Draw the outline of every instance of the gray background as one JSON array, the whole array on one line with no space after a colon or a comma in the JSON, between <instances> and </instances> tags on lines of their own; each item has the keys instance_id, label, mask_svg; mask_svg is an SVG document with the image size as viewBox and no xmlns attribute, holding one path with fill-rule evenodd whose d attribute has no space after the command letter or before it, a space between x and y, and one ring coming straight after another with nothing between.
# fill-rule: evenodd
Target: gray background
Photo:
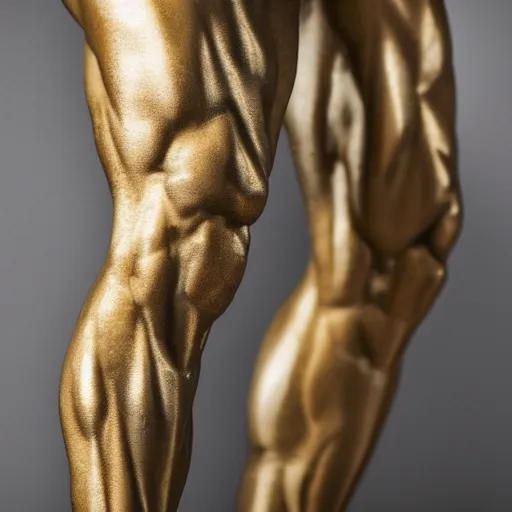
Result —
<instances>
[{"instance_id":1,"label":"gray background","mask_svg":"<svg viewBox=\"0 0 512 512\"><path fill-rule=\"evenodd\" d=\"M81 304L102 263L108 245L111 210L108 189L95 152L82 86L82 35L57 0L0 0L0 511L69 511L67 464L58 420L57 391L61 365ZM405 372L392 414L350 512L512 511L512 402L512 358L510 312L512 244L511 155L512 1L447 0L453 30L459 97L460 164L466 211L464 233L451 260L451 281L408 351ZM253 363L261 338L275 311L292 289L304 267L309 251L304 215L284 136L276 162L268 208L255 228L248 273L230 310L215 326L207 348L196 406L195 450L181 512L235 511L235 494L246 455L245 404Z\"/></svg>"}]
</instances>

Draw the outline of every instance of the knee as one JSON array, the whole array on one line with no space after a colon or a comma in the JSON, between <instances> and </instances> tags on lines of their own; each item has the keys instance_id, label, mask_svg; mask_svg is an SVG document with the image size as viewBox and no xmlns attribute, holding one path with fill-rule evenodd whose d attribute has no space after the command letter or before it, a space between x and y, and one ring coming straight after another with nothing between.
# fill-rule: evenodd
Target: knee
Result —
<instances>
[{"instance_id":1,"label":"knee","mask_svg":"<svg viewBox=\"0 0 512 512\"><path fill-rule=\"evenodd\" d=\"M272 158L266 133L263 127L253 134L243 133L245 129L227 108L223 113L204 119L198 124L189 123L183 128L180 121L158 117L146 122L124 120L117 137L126 171L133 179L134 184L143 183L140 196L143 201L148 187L152 189L155 181L150 175L160 175L156 180L161 184L172 220L177 223L189 220L199 215L206 218L217 215L225 217L231 226L248 226L255 222L262 212L268 198L268 180Z\"/></svg>"},{"instance_id":2,"label":"knee","mask_svg":"<svg viewBox=\"0 0 512 512\"><path fill-rule=\"evenodd\" d=\"M441 261L445 261L456 242L460 234L462 228L463 216L462 202L460 193L452 193L446 211L437 224L433 227L429 242L429 247L436 258Z\"/></svg>"},{"instance_id":3,"label":"knee","mask_svg":"<svg viewBox=\"0 0 512 512\"><path fill-rule=\"evenodd\" d=\"M266 135L262 133L258 134L259 140L255 141L248 137L242 136L233 115L228 111L204 121L200 126L184 130L173 139L163 161L162 168L165 172L166 190L175 211L180 217L189 217L201 211L207 214L223 216L233 226L246 226L252 224L261 215L267 199L270 155L266 151L260 152L254 150L255 146L266 148Z\"/></svg>"}]
</instances>

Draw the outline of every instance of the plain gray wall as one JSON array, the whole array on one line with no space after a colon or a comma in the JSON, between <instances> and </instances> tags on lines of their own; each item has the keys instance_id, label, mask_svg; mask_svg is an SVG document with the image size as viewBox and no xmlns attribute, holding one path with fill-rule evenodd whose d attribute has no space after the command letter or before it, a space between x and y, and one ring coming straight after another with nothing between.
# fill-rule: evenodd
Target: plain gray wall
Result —
<instances>
[{"instance_id":1,"label":"plain gray wall","mask_svg":"<svg viewBox=\"0 0 512 512\"><path fill-rule=\"evenodd\" d=\"M408 350L404 375L393 411L374 457L352 505L351 512L512 511L512 400L511 291L512 283L512 176L510 165L512 146L512 1L447 0L454 36L459 108L460 166L466 210L464 232L450 263L450 282ZM82 84L82 34L57 0L0 0L0 510L6 512L69 511L69 477L58 416L57 395L61 364L83 300L103 262L109 238L111 209L108 189L94 147ZM214 327L204 359L203 372L195 408L195 444L192 468L180 511L185 512L234 512L236 491L246 456L245 405L254 359L267 325L302 273L309 252L303 209L284 136L276 162L268 208L255 228L248 272L231 309Z\"/></svg>"}]
</instances>

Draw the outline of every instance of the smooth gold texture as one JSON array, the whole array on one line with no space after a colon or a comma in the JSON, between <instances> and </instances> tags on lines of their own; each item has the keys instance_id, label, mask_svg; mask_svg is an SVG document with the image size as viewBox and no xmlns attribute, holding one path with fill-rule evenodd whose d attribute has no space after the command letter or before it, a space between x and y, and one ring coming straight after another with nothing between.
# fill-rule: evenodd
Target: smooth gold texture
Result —
<instances>
[{"instance_id":1,"label":"smooth gold texture","mask_svg":"<svg viewBox=\"0 0 512 512\"><path fill-rule=\"evenodd\" d=\"M301 18L299 62L295 85L285 119L307 208L312 242L312 260L302 281L276 316L260 351L250 397L249 424L252 452L242 483L239 509L244 512L344 512L388 412L397 383L404 347L432 304L445 279L447 256L459 232L461 205L456 169L456 146L454 130L454 87L451 48L444 5L440 0L322 0L305 3Z\"/></svg>"},{"instance_id":2,"label":"smooth gold texture","mask_svg":"<svg viewBox=\"0 0 512 512\"><path fill-rule=\"evenodd\" d=\"M460 202L455 168L454 99L451 53L446 17L441 0L316 0L284 0L65 0L66 6L85 33L85 86L98 152L112 192L114 209L112 238L107 259L81 313L64 363L60 392L61 419L71 471L71 493L74 512L176 512L188 471L192 444L192 407L199 376L202 351L212 324L229 306L244 274L250 238L249 229L264 209L279 133L285 119L307 207L312 238L312 260L300 285L278 314L264 342L251 392L249 418L252 453L242 482L239 504L240 512L337 512L344 510L388 410L405 344L426 313L444 281L446 258L460 226Z\"/></svg>"}]
</instances>

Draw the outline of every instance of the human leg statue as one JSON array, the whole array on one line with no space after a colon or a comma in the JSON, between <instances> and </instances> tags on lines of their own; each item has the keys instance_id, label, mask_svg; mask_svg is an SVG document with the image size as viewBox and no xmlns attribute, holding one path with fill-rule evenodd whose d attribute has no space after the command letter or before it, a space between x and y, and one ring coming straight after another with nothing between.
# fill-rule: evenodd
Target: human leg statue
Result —
<instances>
[{"instance_id":1,"label":"human leg statue","mask_svg":"<svg viewBox=\"0 0 512 512\"><path fill-rule=\"evenodd\" d=\"M456 239L460 224L460 200L456 166L456 143L454 129L454 87L450 38L442 0L306 0L302 9L297 78L285 118L307 208L312 242L312 260L301 282L273 321L258 358L249 403L249 430L252 449L240 490L239 509L244 512L339 512L345 510L387 414L396 386L404 347L426 314L445 280L447 256Z\"/></svg>"},{"instance_id":2,"label":"human leg statue","mask_svg":"<svg viewBox=\"0 0 512 512\"><path fill-rule=\"evenodd\" d=\"M211 325L230 304L244 272L249 244L249 226L258 218L266 202L268 179L296 70L299 8L297 0L66 0L67 7L85 32L85 82L97 147L111 189L114 208L113 231L107 259L81 313L63 368L60 396L61 421L70 465L73 509L78 512L176 511L189 467L192 433L192 405L199 377L201 354Z\"/></svg>"}]
</instances>

